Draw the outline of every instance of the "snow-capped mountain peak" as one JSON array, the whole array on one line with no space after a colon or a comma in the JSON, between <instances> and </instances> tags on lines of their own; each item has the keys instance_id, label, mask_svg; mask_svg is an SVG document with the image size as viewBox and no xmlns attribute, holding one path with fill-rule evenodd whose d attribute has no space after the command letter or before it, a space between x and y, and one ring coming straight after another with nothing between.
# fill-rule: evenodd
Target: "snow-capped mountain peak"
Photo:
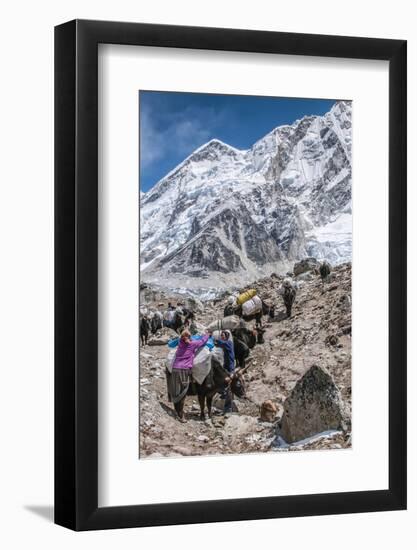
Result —
<instances>
[{"instance_id":1,"label":"snow-capped mountain peak","mask_svg":"<svg viewBox=\"0 0 417 550\"><path fill-rule=\"evenodd\" d=\"M310 255L336 262L350 259L351 251L351 102L339 101L323 116L306 116L290 125L276 127L247 150L240 150L215 138L198 148L141 197L141 272L144 280L175 282L175 286L200 285L202 279L212 286L239 284L274 271L286 270L290 262Z\"/></svg>"}]
</instances>

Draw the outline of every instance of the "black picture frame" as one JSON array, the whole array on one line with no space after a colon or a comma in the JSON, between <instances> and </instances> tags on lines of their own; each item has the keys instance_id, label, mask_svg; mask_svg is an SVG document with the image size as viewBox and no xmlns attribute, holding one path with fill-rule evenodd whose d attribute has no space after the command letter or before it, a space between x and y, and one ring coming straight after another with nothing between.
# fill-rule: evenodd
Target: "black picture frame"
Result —
<instances>
[{"instance_id":1,"label":"black picture frame","mask_svg":"<svg viewBox=\"0 0 417 550\"><path fill-rule=\"evenodd\" d=\"M406 509L406 40L395 40L211 28L205 28L97 21L74 20L55 27L55 523L76 530L86 530L256 519L378 511ZM385 490L269 497L112 507L98 507L98 313L98 43L168 47L379 60L389 61L389 404L389 488Z\"/></svg>"}]
</instances>

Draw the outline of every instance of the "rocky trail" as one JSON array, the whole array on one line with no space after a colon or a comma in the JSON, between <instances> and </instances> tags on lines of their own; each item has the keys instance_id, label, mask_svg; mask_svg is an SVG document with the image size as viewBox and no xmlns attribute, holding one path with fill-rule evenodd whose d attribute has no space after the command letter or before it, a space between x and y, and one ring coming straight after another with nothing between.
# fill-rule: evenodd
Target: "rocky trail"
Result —
<instances>
[{"instance_id":1,"label":"rocky trail","mask_svg":"<svg viewBox=\"0 0 417 550\"><path fill-rule=\"evenodd\" d=\"M294 278L298 288L291 319L285 318L285 306L277 292L283 278L275 275L254 282L246 288L256 288L260 296L276 304L274 320L264 317L265 343L256 345L251 351L248 371L244 374L248 400L235 399L238 412L224 416L220 409L215 408L212 420L200 421L197 397L187 396L185 408L187 423L181 424L175 417L172 404L167 401L165 374L165 361L168 351L167 345L154 345L176 335L169 329L163 328L156 337L150 339L150 345L140 348L140 458L259 452L283 452L311 449L337 449L351 447L350 423L351 411L351 265L347 262L334 268L328 282L323 283L318 275L308 267ZM283 436L285 423L286 433L301 433L309 423L320 426L323 419L322 410L313 402L317 395L323 396L321 406L343 409L346 421L342 429L320 430L315 434L290 443ZM222 316L224 306L227 300L226 296L203 303L195 302L197 322L205 325ZM148 288L141 296L141 304L156 308L162 301L165 305L169 299L175 302L176 298ZM271 422L261 420L261 405L270 400L277 410ZM301 400L308 404L304 417L293 416Z\"/></svg>"}]
</instances>

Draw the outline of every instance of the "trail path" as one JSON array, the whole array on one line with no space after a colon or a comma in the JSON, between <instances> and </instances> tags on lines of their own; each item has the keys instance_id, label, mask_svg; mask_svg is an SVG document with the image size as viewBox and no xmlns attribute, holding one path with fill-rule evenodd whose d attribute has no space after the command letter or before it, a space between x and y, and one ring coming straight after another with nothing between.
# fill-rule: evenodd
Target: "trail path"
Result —
<instances>
[{"instance_id":1,"label":"trail path","mask_svg":"<svg viewBox=\"0 0 417 550\"><path fill-rule=\"evenodd\" d=\"M167 401L164 360L168 350L167 346L144 346L140 351L140 458L168 456L185 456L250 452L285 451L304 449L342 448L350 446L349 434L336 433L323 435L291 446L277 447L277 430L283 407L283 403L298 379L314 364L324 366L331 374L340 390L345 403L351 408L351 264L344 264L334 269L332 282L323 284L317 275L303 274L298 279L299 287L291 319L284 318L285 309L281 299L277 294L281 278L269 277L252 284L263 298L273 300L277 305L274 321L266 323L265 344L256 346L251 352L250 366L245 376L248 401L235 400L239 412L225 417L216 409L211 421L199 421L199 405L196 397L188 396L185 407L188 423L180 424L175 417L172 405ZM227 298L214 302L204 303L204 311L197 315L197 321L206 324L221 316ZM273 423L262 422L259 417L259 406L268 398L278 406L277 420ZM164 328L162 336L173 335L172 331Z\"/></svg>"}]
</instances>

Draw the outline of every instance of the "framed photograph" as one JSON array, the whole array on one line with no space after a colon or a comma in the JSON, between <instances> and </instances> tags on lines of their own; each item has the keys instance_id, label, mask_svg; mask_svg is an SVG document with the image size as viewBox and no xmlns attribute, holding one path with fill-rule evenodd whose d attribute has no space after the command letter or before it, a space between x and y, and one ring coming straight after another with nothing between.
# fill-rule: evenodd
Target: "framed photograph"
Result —
<instances>
[{"instance_id":1,"label":"framed photograph","mask_svg":"<svg viewBox=\"0 0 417 550\"><path fill-rule=\"evenodd\" d=\"M76 20L55 28L55 522L75 530L86 530L406 509L406 41L394 40Z\"/></svg>"}]
</instances>

